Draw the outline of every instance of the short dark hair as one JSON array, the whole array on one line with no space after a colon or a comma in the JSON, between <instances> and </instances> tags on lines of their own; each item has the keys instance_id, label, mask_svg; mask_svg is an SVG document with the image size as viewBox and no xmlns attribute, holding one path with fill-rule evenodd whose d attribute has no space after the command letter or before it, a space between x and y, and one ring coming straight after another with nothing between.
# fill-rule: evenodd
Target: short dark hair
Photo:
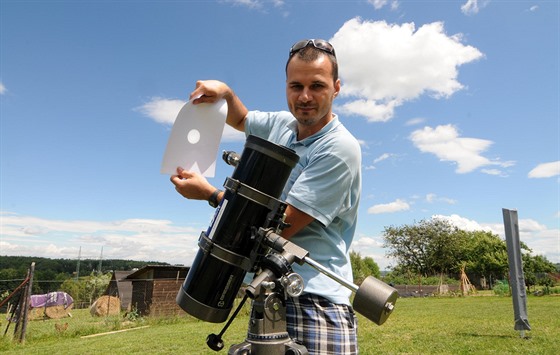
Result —
<instances>
[{"instance_id":1,"label":"short dark hair","mask_svg":"<svg viewBox=\"0 0 560 355\"><path fill-rule=\"evenodd\" d=\"M290 62L292 58L296 56L305 62L312 62L318 59L320 55L327 56L332 65L332 72L333 82L336 82L338 79L338 65L337 60L335 56L324 51L316 48L312 46L308 46L298 51L288 58L285 70L287 76L287 69Z\"/></svg>"}]
</instances>

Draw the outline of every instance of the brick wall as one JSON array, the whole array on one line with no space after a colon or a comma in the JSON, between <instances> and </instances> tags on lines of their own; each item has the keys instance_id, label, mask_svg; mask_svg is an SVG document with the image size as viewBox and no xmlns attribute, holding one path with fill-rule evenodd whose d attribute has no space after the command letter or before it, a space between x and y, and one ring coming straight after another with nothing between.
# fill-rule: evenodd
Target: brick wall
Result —
<instances>
[{"instance_id":1,"label":"brick wall","mask_svg":"<svg viewBox=\"0 0 560 355\"><path fill-rule=\"evenodd\" d=\"M152 316L164 316L183 315L187 314L176 304L176 297L182 285L183 280L174 280L153 280L153 290L149 315Z\"/></svg>"}]
</instances>

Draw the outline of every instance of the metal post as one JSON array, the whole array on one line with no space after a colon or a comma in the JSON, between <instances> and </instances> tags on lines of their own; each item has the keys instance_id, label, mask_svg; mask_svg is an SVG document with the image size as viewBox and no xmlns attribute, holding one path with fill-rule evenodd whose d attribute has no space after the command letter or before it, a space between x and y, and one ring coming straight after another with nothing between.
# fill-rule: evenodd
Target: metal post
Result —
<instances>
[{"instance_id":1,"label":"metal post","mask_svg":"<svg viewBox=\"0 0 560 355\"><path fill-rule=\"evenodd\" d=\"M525 338L525 330L531 330L528 320L527 313L525 280L522 265L522 258L520 246L518 219L517 210L502 209L504 222L506 241L508 256L509 271L512 294L514 313L514 320L515 322L514 329L520 331L520 336Z\"/></svg>"}]
</instances>

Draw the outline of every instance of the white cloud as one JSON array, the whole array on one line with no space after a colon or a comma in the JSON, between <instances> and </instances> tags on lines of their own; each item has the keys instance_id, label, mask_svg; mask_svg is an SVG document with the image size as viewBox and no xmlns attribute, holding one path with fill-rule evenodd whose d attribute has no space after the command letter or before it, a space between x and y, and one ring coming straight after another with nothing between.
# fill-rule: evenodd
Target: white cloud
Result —
<instances>
[{"instance_id":1,"label":"white cloud","mask_svg":"<svg viewBox=\"0 0 560 355\"><path fill-rule=\"evenodd\" d=\"M488 4L489 0L468 0L465 4L461 6L461 11L466 15L473 15L478 13L480 9L484 8Z\"/></svg>"},{"instance_id":2,"label":"white cloud","mask_svg":"<svg viewBox=\"0 0 560 355\"><path fill-rule=\"evenodd\" d=\"M193 260L198 248L196 244L201 231L197 228L178 226L167 220L143 219L130 219L119 221L54 220L2 212L0 220L0 227L2 234L0 245L3 255L12 255L33 256L53 258L77 258L80 248L83 258L98 258L102 246L104 258L130 259L144 261L154 261L167 262L173 264L189 264Z\"/></svg>"},{"instance_id":3,"label":"white cloud","mask_svg":"<svg viewBox=\"0 0 560 355\"><path fill-rule=\"evenodd\" d=\"M368 209L368 214L373 214L392 213L409 210L411 206L406 202L400 199L394 201L386 204L381 204L375 205L369 208Z\"/></svg>"},{"instance_id":4,"label":"white cloud","mask_svg":"<svg viewBox=\"0 0 560 355\"><path fill-rule=\"evenodd\" d=\"M456 204L456 200L450 198L444 197L440 197L433 193L428 193L425 197L426 201L429 203L443 202L449 204Z\"/></svg>"},{"instance_id":5,"label":"white cloud","mask_svg":"<svg viewBox=\"0 0 560 355\"><path fill-rule=\"evenodd\" d=\"M423 118L414 118L405 122L406 127L407 126L410 126L422 124L426 120Z\"/></svg>"},{"instance_id":6,"label":"white cloud","mask_svg":"<svg viewBox=\"0 0 560 355\"><path fill-rule=\"evenodd\" d=\"M380 156L376 158L373 160L373 164L376 164L380 162L388 159L394 156L394 154L386 153L385 153ZM374 170L377 168L373 165L371 165L365 167L365 170Z\"/></svg>"},{"instance_id":7,"label":"white cloud","mask_svg":"<svg viewBox=\"0 0 560 355\"><path fill-rule=\"evenodd\" d=\"M435 128L427 127L415 131L410 135L410 139L417 148L422 152L435 154L441 161L450 161L457 164L456 173L468 173L485 166L494 165L502 167L508 167L514 164L511 162L502 162L495 160L491 160L481 155L481 153L487 150L492 143L492 141L474 138L464 138L460 137L456 127L452 125L442 125ZM494 173L491 171L486 171L486 173Z\"/></svg>"},{"instance_id":8,"label":"white cloud","mask_svg":"<svg viewBox=\"0 0 560 355\"><path fill-rule=\"evenodd\" d=\"M383 236L374 237L363 235L357 235L353 241L350 249L358 253L363 257L371 257L376 263L380 268L380 270L388 270L389 266L394 263L394 259L386 257L385 252L383 248Z\"/></svg>"},{"instance_id":9,"label":"white cloud","mask_svg":"<svg viewBox=\"0 0 560 355\"><path fill-rule=\"evenodd\" d=\"M372 22L355 18L346 22L330 40L335 47L340 65L340 75L343 80L343 86L340 97L349 101L339 106L343 113L364 116L370 121L386 121L392 118L397 107L424 94L429 94L436 98L448 97L457 91L463 89L463 85L458 81L458 67L483 57L478 49L461 43L461 35L446 35L442 21L424 25L417 29L414 23L396 24L389 24L383 21Z\"/></svg>"},{"instance_id":10,"label":"white cloud","mask_svg":"<svg viewBox=\"0 0 560 355\"><path fill-rule=\"evenodd\" d=\"M262 6L262 1L258 0L221 0L227 3L230 3L234 5L245 6L249 8L254 9L261 8Z\"/></svg>"},{"instance_id":11,"label":"white cloud","mask_svg":"<svg viewBox=\"0 0 560 355\"><path fill-rule=\"evenodd\" d=\"M368 4L369 3L374 6L375 9L378 10L384 7L385 5L390 4L391 11L392 10L396 10L399 6L399 2L395 0L368 0Z\"/></svg>"},{"instance_id":12,"label":"white cloud","mask_svg":"<svg viewBox=\"0 0 560 355\"><path fill-rule=\"evenodd\" d=\"M250 9L260 9L258 10L264 9L266 5L270 4L276 8L282 8L285 4L285 0L221 0L222 2L232 4L235 6L242 6L246 7Z\"/></svg>"},{"instance_id":13,"label":"white cloud","mask_svg":"<svg viewBox=\"0 0 560 355\"><path fill-rule=\"evenodd\" d=\"M546 226L532 219L518 219L520 240L526 244L532 249L534 255L544 255L550 261L556 263L560 262L560 229L550 229ZM439 215L432 216L432 218L438 218L446 220L460 229L468 231L487 231L497 235L505 240L504 222L486 223L482 223L454 214L449 216Z\"/></svg>"},{"instance_id":14,"label":"white cloud","mask_svg":"<svg viewBox=\"0 0 560 355\"><path fill-rule=\"evenodd\" d=\"M154 97L148 102L141 106L135 109L158 123L171 126L173 125L178 114L181 109L186 103L186 101L175 99L169 99L158 97ZM222 142L245 141L245 136L243 132L240 132L232 128L228 125L225 125L222 137Z\"/></svg>"},{"instance_id":15,"label":"white cloud","mask_svg":"<svg viewBox=\"0 0 560 355\"><path fill-rule=\"evenodd\" d=\"M481 169L480 171L486 174L491 175L499 176L503 176L503 172L501 170L497 169Z\"/></svg>"},{"instance_id":16,"label":"white cloud","mask_svg":"<svg viewBox=\"0 0 560 355\"><path fill-rule=\"evenodd\" d=\"M335 109L340 112L362 116L373 122L385 122L390 120L394 115L394 111L395 107L401 104L395 100L392 100L383 104L380 104L373 100L358 99L353 101L347 102L340 106L336 105Z\"/></svg>"},{"instance_id":17,"label":"white cloud","mask_svg":"<svg viewBox=\"0 0 560 355\"><path fill-rule=\"evenodd\" d=\"M182 100L176 99L167 99L159 97L155 97L140 107L137 108L138 111L157 122L170 125L174 125L173 124L178 114L181 109L187 102Z\"/></svg>"},{"instance_id":18,"label":"white cloud","mask_svg":"<svg viewBox=\"0 0 560 355\"><path fill-rule=\"evenodd\" d=\"M393 154L385 153L378 157L379 158L374 159L374 163L377 163L384 160L389 159L392 155Z\"/></svg>"},{"instance_id":19,"label":"white cloud","mask_svg":"<svg viewBox=\"0 0 560 355\"><path fill-rule=\"evenodd\" d=\"M473 220L468 219L455 214L448 216L440 215L436 215L432 216L432 219L440 219L445 220L460 229L467 231L488 231L494 233L494 229L488 225L482 225L477 222Z\"/></svg>"},{"instance_id":20,"label":"white cloud","mask_svg":"<svg viewBox=\"0 0 560 355\"><path fill-rule=\"evenodd\" d=\"M0 95L1 95L5 94L7 90L3 83L1 81L0 84Z\"/></svg>"},{"instance_id":21,"label":"white cloud","mask_svg":"<svg viewBox=\"0 0 560 355\"><path fill-rule=\"evenodd\" d=\"M533 12L538 10L539 6L537 5L533 5L535 6L531 6L529 10L529 11Z\"/></svg>"},{"instance_id":22,"label":"white cloud","mask_svg":"<svg viewBox=\"0 0 560 355\"><path fill-rule=\"evenodd\" d=\"M528 175L529 178L547 178L555 176L560 175L560 161L553 161L555 162L544 163L540 164L531 170Z\"/></svg>"},{"instance_id":23,"label":"white cloud","mask_svg":"<svg viewBox=\"0 0 560 355\"><path fill-rule=\"evenodd\" d=\"M365 140L359 139L357 139L359 144L360 144L360 146L364 148L368 148L368 144Z\"/></svg>"}]
</instances>

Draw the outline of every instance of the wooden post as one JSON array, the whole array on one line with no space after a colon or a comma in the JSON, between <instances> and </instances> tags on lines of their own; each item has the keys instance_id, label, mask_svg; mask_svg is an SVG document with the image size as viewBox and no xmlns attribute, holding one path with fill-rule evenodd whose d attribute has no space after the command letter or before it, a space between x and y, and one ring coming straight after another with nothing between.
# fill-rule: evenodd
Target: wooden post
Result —
<instances>
[{"instance_id":1,"label":"wooden post","mask_svg":"<svg viewBox=\"0 0 560 355\"><path fill-rule=\"evenodd\" d=\"M35 262L32 262L29 273L29 282L24 293L24 299L22 303L23 305L22 317L21 322L22 320L22 325L20 337L20 343L24 344L25 340L28 317L28 312L30 304L30 299L32 292L33 280L34 274Z\"/></svg>"}]
</instances>

